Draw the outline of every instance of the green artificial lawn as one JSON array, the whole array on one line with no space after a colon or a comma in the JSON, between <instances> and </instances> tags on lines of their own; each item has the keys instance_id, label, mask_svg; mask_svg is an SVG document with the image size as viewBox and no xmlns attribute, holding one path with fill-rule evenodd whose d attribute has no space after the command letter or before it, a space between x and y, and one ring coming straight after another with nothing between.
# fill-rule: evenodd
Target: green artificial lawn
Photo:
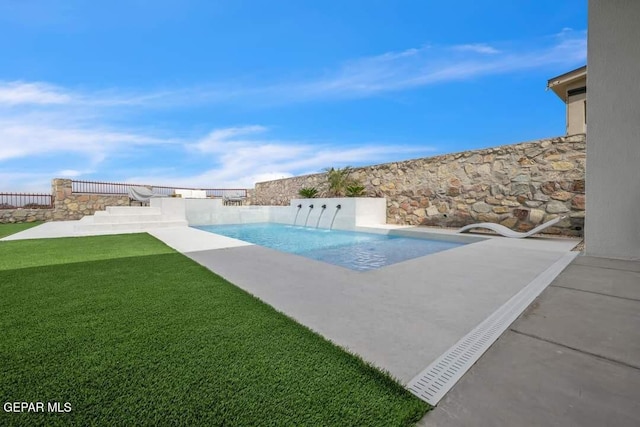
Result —
<instances>
[{"instance_id":1,"label":"green artificial lawn","mask_svg":"<svg viewBox=\"0 0 640 427\"><path fill-rule=\"evenodd\" d=\"M36 222L24 223L14 223L0 224L0 238L2 238L33 227L42 224L42 221L34 221Z\"/></svg>"},{"instance_id":2,"label":"green artificial lawn","mask_svg":"<svg viewBox=\"0 0 640 427\"><path fill-rule=\"evenodd\" d=\"M281 425L392 426L413 425L430 407L413 396L392 379L148 235L147 234L0 242L0 400L4 402L45 402L71 403L70 413L7 413L0 409L0 425L216 425L234 426Z\"/></svg>"}]
</instances>

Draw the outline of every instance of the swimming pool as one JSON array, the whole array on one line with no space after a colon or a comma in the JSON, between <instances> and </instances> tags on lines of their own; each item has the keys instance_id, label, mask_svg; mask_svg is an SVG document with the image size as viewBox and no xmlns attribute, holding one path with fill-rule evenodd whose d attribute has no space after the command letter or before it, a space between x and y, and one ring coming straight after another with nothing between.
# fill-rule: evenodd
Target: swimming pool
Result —
<instances>
[{"instance_id":1,"label":"swimming pool","mask_svg":"<svg viewBox=\"0 0 640 427\"><path fill-rule=\"evenodd\" d=\"M295 254L358 271L368 271L407 260L462 246L465 243L457 243L438 240L405 237L389 235L303 227L271 223L258 223L256 224L196 226L195 228L256 244L281 251Z\"/></svg>"}]
</instances>

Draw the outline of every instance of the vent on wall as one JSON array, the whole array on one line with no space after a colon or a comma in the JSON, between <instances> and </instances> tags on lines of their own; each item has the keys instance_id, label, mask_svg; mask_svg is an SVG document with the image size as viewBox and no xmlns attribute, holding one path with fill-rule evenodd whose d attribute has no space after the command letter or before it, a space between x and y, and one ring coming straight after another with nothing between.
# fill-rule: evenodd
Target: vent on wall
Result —
<instances>
[{"instance_id":1,"label":"vent on wall","mask_svg":"<svg viewBox=\"0 0 640 427\"><path fill-rule=\"evenodd\" d=\"M567 91L567 95L570 96L572 96L586 93L587 91L586 87L587 86L573 89Z\"/></svg>"}]
</instances>

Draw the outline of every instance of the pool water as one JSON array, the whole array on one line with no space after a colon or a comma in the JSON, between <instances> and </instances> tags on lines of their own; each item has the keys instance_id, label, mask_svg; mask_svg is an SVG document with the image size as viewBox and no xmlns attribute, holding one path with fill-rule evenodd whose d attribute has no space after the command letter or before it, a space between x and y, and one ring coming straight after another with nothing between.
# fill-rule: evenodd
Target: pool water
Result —
<instances>
[{"instance_id":1,"label":"pool water","mask_svg":"<svg viewBox=\"0 0 640 427\"><path fill-rule=\"evenodd\" d=\"M465 244L435 240L368 233L313 228L271 223L259 223L257 224L199 226L195 228L285 252L294 254L359 271L367 271L464 245Z\"/></svg>"}]
</instances>

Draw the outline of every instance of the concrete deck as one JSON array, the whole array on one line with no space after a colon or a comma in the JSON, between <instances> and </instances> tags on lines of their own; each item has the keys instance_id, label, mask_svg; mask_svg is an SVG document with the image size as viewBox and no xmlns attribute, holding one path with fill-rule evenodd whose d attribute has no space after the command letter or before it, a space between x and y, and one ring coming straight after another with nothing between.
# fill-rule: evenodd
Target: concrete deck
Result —
<instances>
[{"instance_id":1,"label":"concrete deck","mask_svg":"<svg viewBox=\"0 0 640 427\"><path fill-rule=\"evenodd\" d=\"M169 237L166 230L156 230L151 233L196 261L308 327L390 373L405 384L457 341L570 250L578 241L570 239L538 238L523 240L492 238L458 248L388 266L374 271L359 272L254 245L206 250L189 250L190 245L195 245L193 238L184 239L179 232ZM420 234L429 230L417 229Z\"/></svg>"},{"instance_id":2,"label":"concrete deck","mask_svg":"<svg viewBox=\"0 0 640 427\"><path fill-rule=\"evenodd\" d=\"M424 426L585 426L640 426L640 315L640 262L612 260L580 256L562 273L551 284L511 327L466 374L433 411L427 414L418 425Z\"/></svg>"},{"instance_id":3,"label":"concrete deck","mask_svg":"<svg viewBox=\"0 0 640 427\"><path fill-rule=\"evenodd\" d=\"M522 240L489 237L476 243L367 272L358 272L186 227L150 229L149 233L296 320L390 373L405 384L429 364L571 249L578 241L571 239L537 238ZM6 240L80 235L74 228L74 221L48 223L10 236ZM431 229L413 228L414 232L438 234L456 239L460 237L448 231L435 232Z\"/></svg>"}]
</instances>

